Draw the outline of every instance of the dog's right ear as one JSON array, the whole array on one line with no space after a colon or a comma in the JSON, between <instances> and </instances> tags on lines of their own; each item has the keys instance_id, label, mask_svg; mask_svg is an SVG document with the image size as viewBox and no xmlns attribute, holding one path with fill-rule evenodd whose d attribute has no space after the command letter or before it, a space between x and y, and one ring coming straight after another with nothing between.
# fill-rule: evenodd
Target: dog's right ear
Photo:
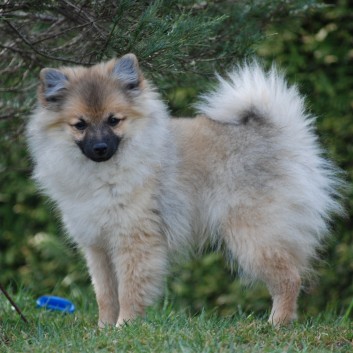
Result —
<instances>
[{"instance_id":1,"label":"dog's right ear","mask_svg":"<svg viewBox=\"0 0 353 353\"><path fill-rule=\"evenodd\" d=\"M38 92L39 99L44 106L50 109L54 110L58 109L66 94L69 82L67 76L57 69L46 68L41 70L40 75L41 84Z\"/></svg>"}]
</instances>

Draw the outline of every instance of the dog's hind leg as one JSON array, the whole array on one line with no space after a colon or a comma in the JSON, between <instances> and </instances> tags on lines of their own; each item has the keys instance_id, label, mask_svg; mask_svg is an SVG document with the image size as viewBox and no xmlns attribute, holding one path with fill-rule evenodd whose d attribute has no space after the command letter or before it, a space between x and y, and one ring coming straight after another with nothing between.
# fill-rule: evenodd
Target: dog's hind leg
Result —
<instances>
[{"instance_id":1,"label":"dog's hind leg","mask_svg":"<svg viewBox=\"0 0 353 353\"><path fill-rule=\"evenodd\" d=\"M159 234L147 233L140 231L127 236L120 242L113 259L118 277L119 289L119 297L120 311L116 326L120 326L133 319L144 314L146 307L154 303L162 292L164 280L167 269L167 250L165 238Z\"/></svg>"},{"instance_id":2,"label":"dog's hind leg","mask_svg":"<svg viewBox=\"0 0 353 353\"><path fill-rule=\"evenodd\" d=\"M272 297L273 303L269 321L274 325L291 323L290 322L297 318L297 298L299 294L301 285L301 279L299 273L295 268L281 269L277 269L275 268L272 274L263 278L267 286ZM282 261L280 257L278 261Z\"/></svg>"},{"instance_id":3,"label":"dog's hind leg","mask_svg":"<svg viewBox=\"0 0 353 353\"><path fill-rule=\"evenodd\" d=\"M119 313L118 290L118 286L115 272L109 256L105 250L93 246L91 247L83 248L91 278L94 288L99 309L99 319L98 324L102 329L106 324L111 325L115 325Z\"/></svg>"},{"instance_id":4,"label":"dog's hind leg","mask_svg":"<svg viewBox=\"0 0 353 353\"><path fill-rule=\"evenodd\" d=\"M252 280L259 280L265 283L272 297L273 303L272 309L269 320L273 325L286 324L297 318L297 298L299 294L301 285L300 268L300 259L296 258L295 253L290 244L286 243L279 237L277 237L267 231L272 231L272 227L258 227L250 223L240 221L238 217L233 217L231 220L227 221L223 230L225 244L229 249L233 257L237 259L238 263L244 274Z\"/></svg>"}]
</instances>

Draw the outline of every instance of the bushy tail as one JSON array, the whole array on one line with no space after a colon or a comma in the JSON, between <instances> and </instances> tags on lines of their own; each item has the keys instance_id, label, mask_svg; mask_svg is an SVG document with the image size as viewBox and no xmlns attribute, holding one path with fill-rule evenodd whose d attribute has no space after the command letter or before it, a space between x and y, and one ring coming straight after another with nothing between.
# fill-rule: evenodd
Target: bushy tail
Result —
<instances>
[{"instance_id":1,"label":"bushy tail","mask_svg":"<svg viewBox=\"0 0 353 353\"><path fill-rule=\"evenodd\" d=\"M306 112L304 99L300 94L296 86L288 84L281 73L274 66L267 72L256 62L235 68L226 79L219 77L219 85L215 90L201 97L201 101L197 106L199 112L213 120L223 123L246 126L248 119L254 119L255 124L250 124L251 128L260 129L265 126L270 127L273 134L276 147L281 151L286 151L281 161L283 167L296 185L296 192L289 196L300 204L304 204L308 211L306 217L301 217L301 227L306 229L305 234L312 239L315 247L320 243L320 239L328 232L328 222L333 214L343 212L339 202L340 194L338 190L342 189L342 183L337 169L327 158L323 157L323 152L318 142L313 124L315 120L313 116ZM289 195L289 190L285 191Z\"/></svg>"},{"instance_id":2,"label":"bushy tail","mask_svg":"<svg viewBox=\"0 0 353 353\"><path fill-rule=\"evenodd\" d=\"M213 92L203 95L200 103L196 106L201 114L203 114L214 120L227 123L240 123L246 114L253 113L262 118L270 121L281 126L285 125L289 128L301 127L311 125L311 118L305 113L304 100L299 93L296 86L289 86L283 76L274 66L267 72L256 62L238 67L228 74L229 78L228 80L222 78L218 76L219 82L218 88Z\"/></svg>"}]
</instances>

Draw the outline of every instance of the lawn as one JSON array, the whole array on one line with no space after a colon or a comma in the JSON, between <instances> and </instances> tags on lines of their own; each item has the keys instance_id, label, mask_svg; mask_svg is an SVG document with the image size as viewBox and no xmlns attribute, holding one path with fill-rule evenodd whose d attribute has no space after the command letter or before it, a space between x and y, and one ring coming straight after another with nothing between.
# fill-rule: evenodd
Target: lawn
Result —
<instances>
[{"instance_id":1,"label":"lawn","mask_svg":"<svg viewBox=\"0 0 353 353\"><path fill-rule=\"evenodd\" d=\"M195 352L199 353L214 352L310 352L353 352L353 322L325 312L321 317L303 319L288 327L276 329L267 324L265 317L256 317L239 313L231 317L222 318L214 314L202 313L196 316L192 316L182 311L173 311L172 305L166 304L150 309L145 318L139 319L120 329L110 328L100 330L96 328L97 312L95 302L90 293L83 303L78 304L75 314L64 314L35 308L35 298L25 291L21 291L14 298L23 311L29 322L28 324L24 323L8 303L4 296L0 294L0 353L41 352L135 352Z\"/></svg>"}]
</instances>

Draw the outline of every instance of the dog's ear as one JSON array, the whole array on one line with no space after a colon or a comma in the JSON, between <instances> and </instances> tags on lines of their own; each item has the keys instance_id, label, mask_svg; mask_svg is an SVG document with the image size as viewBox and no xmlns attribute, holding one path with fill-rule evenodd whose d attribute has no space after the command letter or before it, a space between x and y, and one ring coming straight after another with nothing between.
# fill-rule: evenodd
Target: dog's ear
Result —
<instances>
[{"instance_id":1,"label":"dog's ear","mask_svg":"<svg viewBox=\"0 0 353 353\"><path fill-rule=\"evenodd\" d=\"M58 108L65 97L67 90L69 82L67 76L59 70L49 68L41 69L40 76L41 83L39 91L39 98L43 105L54 110Z\"/></svg>"},{"instance_id":2,"label":"dog's ear","mask_svg":"<svg viewBox=\"0 0 353 353\"><path fill-rule=\"evenodd\" d=\"M125 55L119 59L117 61L114 66L113 70L113 74L118 80L120 84L127 93L132 94L137 94L140 92L141 84L143 77L141 72L139 68L138 61L134 54L130 53Z\"/></svg>"}]
</instances>

